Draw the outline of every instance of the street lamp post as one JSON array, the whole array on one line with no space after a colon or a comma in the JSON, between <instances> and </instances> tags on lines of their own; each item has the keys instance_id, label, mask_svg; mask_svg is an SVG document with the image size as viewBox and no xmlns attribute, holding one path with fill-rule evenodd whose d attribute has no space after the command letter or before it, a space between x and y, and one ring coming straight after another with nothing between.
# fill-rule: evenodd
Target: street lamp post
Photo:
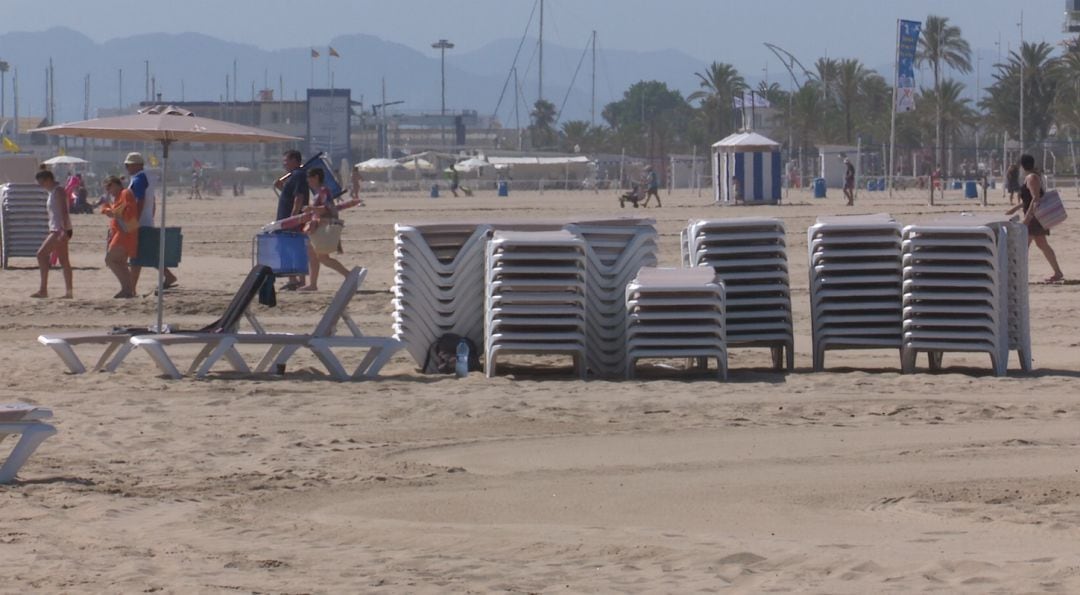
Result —
<instances>
[{"instance_id":1,"label":"street lamp post","mask_svg":"<svg viewBox=\"0 0 1080 595\"><path fill-rule=\"evenodd\" d=\"M444 120L445 116L445 54L446 50L454 48L454 44L445 39L441 39L431 45L432 48L440 50L441 56L441 113L440 126L442 143L445 147L446 142L445 137L445 124Z\"/></svg>"}]
</instances>

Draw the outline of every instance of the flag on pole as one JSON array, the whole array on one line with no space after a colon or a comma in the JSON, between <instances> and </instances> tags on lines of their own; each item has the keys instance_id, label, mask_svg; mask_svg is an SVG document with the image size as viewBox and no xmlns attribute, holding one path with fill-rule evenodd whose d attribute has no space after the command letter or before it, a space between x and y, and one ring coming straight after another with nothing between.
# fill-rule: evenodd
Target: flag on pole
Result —
<instances>
[{"instance_id":1,"label":"flag on pole","mask_svg":"<svg viewBox=\"0 0 1080 595\"><path fill-rule=\"evenodd\" d=\"M3 136L2 141L3 149L8 152L15 153L21 152L20 147L12 140L8 136Z\"/></svg>"},{"instance_id":2,"label":"flag on pole","mask_svg":"<svg viewBox=\"0 0 1080 595\"><path fill-rule=\"evenodd\" d=\"M914 64L922 22L901 20L898 33L896 99L896 103L894 107L896 112L908 112L915 110L915 87Z\"/></svg>"},{"instance_id":3,"label":"flag on pole","mask_svg":"<svg viewBox=\"0 0 1080 595\"><path fill-rule=\"evenodd\" d=\"M157 158L152 154L148 154L148 160L151 167L155 168L159 166L159 162Z\"/></svg>"},{"instance_id":4,"label":"flag on pole","mask_svg":"<svg viewBox=\"0 0 1080 595\"><path fill-rule=\"evenodd\" d=\"M340 57L340 55L332 46L328 46L328 52L329 56L334 57Z\"/></svg>"},{"instance_id":5,"label":"flag on pole","mask_svg":"<svg viewBox=\"0 0 1080 595\"><path fill-rule=\"evenodd\" d=\"M320 57L320 53L313 48L311 48L310 53L312 59L318 58Z\"/></svg>"}]
</instances>

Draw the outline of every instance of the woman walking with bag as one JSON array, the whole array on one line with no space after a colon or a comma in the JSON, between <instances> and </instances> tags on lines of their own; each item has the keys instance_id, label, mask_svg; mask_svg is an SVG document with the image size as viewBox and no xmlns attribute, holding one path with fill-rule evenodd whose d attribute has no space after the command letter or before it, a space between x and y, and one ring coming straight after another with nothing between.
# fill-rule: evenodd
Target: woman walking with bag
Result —
<instances>
[{"instance_id":1,"label":"woman walking with bag","mask_svg":"<svg viewBox=\"0 0 1080 595\"><path fill-rule=\"evenodd\" d=\"M321 265L325 265L338 272L344 277L350 272L337 260L331 256L331 252L341 253L340 236L342 224L337 215L337 210L329 191L324 185L325 173L321 168L312 168L307 175L308 186L317 193L308 206L303 211L313 214L313 218L304 229L309 237L308 247L309 265L309 284L299 289L301 291L318 291L317 283Z\"/></svg>"},{"instance_id":2,"label":"woman walking with bag","mask_svg":"<svg viewBox=\"0 0 1080 595\"><path fill-rule=\"evenodd\" d=\"M1035 167L1034 157L1028 154L1022 154L1019 163L1026 174L1023 185L1019 188L1021 202L1007 211L1006 215L1011 215L1022 208L1024 215L1022 222L1028 227L1029 245L1034 242L1042 252L1053 270L1053 275L1045 279L1045 283L1056 283L1064 280L1064 275L1058 263L1055 252L1048 242L1049 231L1039 221L1035 216L1036 209L1045 191L1042 172Z\"/></svg>"}]
</instances>

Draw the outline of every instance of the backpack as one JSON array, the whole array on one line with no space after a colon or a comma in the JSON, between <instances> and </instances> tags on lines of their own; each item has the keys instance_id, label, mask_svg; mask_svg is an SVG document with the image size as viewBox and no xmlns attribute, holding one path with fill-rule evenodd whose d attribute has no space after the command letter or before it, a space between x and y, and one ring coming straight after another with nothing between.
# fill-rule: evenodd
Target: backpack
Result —
<instances>
[{"instance_id":1,"label":"backpack","mask_svg":"<svg viewBox=\"0 0 1080 595\"><path fill-rule=\"evenodd\" d=\"M422 372L428 374L454 374L457 361L457 348L460 341L464 341L469 348L468 371L480 371L479 350L469 338L460 336L449 332L437 339L429 348Z\"/></svg>"}]
</instances>

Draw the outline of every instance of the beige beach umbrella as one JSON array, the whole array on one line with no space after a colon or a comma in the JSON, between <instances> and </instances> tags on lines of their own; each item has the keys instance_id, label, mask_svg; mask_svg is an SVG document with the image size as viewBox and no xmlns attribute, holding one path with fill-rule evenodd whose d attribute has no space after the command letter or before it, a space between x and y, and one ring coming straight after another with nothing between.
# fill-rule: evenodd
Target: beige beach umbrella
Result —
<instances>
[{"instance_id":1,"label":"beige beach umbrella","mask_svg":"<svg viewBox=\"0 0 1080 595\"><path fill-rule=\"evenodd\" d=\"M166 207L167 199L167 169L170 145L177 142L224 143L244 144L294 141L300 138L261 129L195 116L193 112L169 105L157 105L141 110L136 114L85 120L40 128L29 131L52 135L102 139L156 142L161 143L163 158L163 175L160 220L157 317L155 331L164 333L163 312Z\"/></svg>"}]
</instances>

